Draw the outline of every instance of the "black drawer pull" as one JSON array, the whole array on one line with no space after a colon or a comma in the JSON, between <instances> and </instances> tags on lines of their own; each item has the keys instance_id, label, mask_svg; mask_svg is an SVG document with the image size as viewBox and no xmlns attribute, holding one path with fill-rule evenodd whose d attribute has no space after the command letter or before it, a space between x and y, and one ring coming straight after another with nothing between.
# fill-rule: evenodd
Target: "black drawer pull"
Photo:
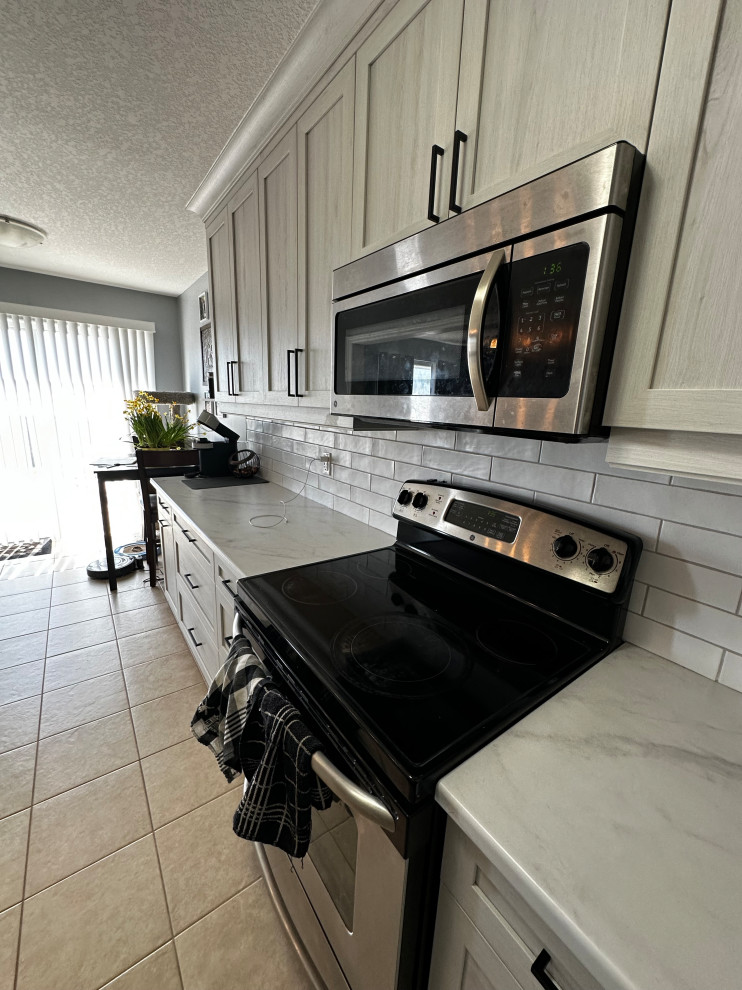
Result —
<instances>
[{"instance_id":1,"label":"black drawer pull","mask_svg":"<svg viewBox=\"0 0 742 990\"><path fill-rule=\"evenodd\" d=\"M165 528L171 525L170 523L163 521L165 520L159 519L159 524L161 528Z\"/></svg>"},{"instance_id":2,"label":"black drawer pull","mask_svg":"<svg viewBox=\"0 0 742 990\"><path fill-rule=\"evenodd\" d=\"M222 579L222 583L225 588L234 599L238 597L236 593L229 587L231 583L231 579Z\"/></svg>"},{"instance_id":3,"label":"black drawer pull","mask_svg":"<svg viewBox=\"0 0 742 990\"><path fill-rule=\"evenodd\" d=\"M231 647L232 642L234 637L230 635L231 636L226 636L224 637L224 641L227 647Z\"/></svg>"},{"instance_id":4,"label":"black drawer pull","mask_svg":"<svg viewBox=\"0 0 742 990\"><path fill-rule=\"evenodd\" d=\"M534 961L531 967L531 973L539 984L545 990L560 990L557 986L545 971L547 966L551 960L549 953L544 949L539 954Z\"/></svg>"},{"instance_id":5,"label":"black drawer pull","mask_svg":"<svg viewBox=\"0 0 742 990\"><path fill-rule=\"evenodd\" d=\"M199 588L199 585L193 584L190 578L190 572L183 575L186 582L191 589L195 590Z\"/></svg>"},{"instance_id":6,"label":"black drawer pull","mask_svg":"<svg viewBox=\"0 0 742 990\"><path fill-rule=\"evenodd\" d=\"M440 216L434 213L435 207L435 198L437 179L437 168L438 158L444 156L444 149L439 146L434 144L432 147L430 173L430 178L427 216L429 220L436 223L440 222Z\"/></svg>"},{"instance_id":7,"label":"black drawer pull","mask_svg":"<svg viewBox=\"0 0 742 990\"><path fill-rule=\"evenodd\" d=\"M187 534L189 534L189 530L180 527L182 533L186 538L189 543L193 543L197 542L196 538L191 537Z\"/></svg>"},{"instance_id":8,"label":"black drawer pull","mask_svg":"<svg viewBox=\"0 0 742 990\"><path fill-rule=\"evenodd\" d=\"M297 347L294 351L294 358L295 380L295 393L296 397L304 397L304 393L299 393L299 379L298 354L303 353L303 349Z\"/></svg>"},{"instance_id":9,"label":"black drawer pull","mask_svg":"<svg viewBox=\"0 0 742 990\"><path fill-rule=\"evenodd\" d=\"M197 641L194 635L194 630L195 626L187 629L187 631L195 647L200 648L203 644Z\"/></svg>"},{"instance_id":10,"label":"black drawer pull","mask_svg":"<svg viewBox=\"0 0 742 990\"><path fill-rule=\"evenodd\" d=\"M458 214L462 212L462 208L456 201L458 178L459 161L461 144L466 142L468 137L463 131L456 129L454 137L452 156L452 165L450 189L449 202L449 210Z\"/></svg>"}]
</instances>

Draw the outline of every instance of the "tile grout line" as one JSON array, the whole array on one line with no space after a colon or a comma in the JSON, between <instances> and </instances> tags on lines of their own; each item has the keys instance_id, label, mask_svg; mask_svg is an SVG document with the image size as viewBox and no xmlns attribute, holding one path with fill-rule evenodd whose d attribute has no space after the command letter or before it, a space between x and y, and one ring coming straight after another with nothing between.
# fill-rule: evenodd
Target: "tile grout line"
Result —
<instances>
[{"instance_id":1,"label":"tile grout line","mask_svg":"<svg viewBox=\"0 0 742 990\"><path fill-rule=\"evenodd\" d=\"M46 672L47 652L49 633L49 625L51 614L51 606L50 604L47 619L46 640L44 652L44 664L42 676L34 760L34 766L30 799L28 829L26 840L26 846L19 920L13 986L17 987L21 958L21 950L27 886L31 836L33 824L33 813L40 740L41 722L43 707L43 691Z\"/></svg>"}]
</instances>

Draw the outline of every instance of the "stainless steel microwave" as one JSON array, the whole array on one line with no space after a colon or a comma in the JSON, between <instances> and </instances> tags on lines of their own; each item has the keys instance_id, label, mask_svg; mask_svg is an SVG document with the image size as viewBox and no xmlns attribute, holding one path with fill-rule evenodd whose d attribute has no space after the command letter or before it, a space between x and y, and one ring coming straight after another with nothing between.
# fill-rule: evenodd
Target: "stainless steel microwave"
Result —
<instances>
[{"instance_id":1,"label":"stainless steel microwave","mask_svg":"<svg viewBox=\"0 0 742 990\"><path fill-rule=\"evenodd\" d=\"M619 142L336 270L333 274L333 413L358 417L357 425L426 424L573 440L604 433L601 421L644 159L630 144Z\"/></svg>"}]
</instances>

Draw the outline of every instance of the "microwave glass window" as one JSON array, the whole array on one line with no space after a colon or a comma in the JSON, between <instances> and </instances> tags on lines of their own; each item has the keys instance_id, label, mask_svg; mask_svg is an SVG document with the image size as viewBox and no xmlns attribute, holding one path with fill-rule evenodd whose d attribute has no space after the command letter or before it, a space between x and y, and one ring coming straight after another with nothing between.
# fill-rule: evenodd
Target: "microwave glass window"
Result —
<instances>
[{"instance_id":1,"label":"microwave glass window","mask_svg":"<svg viewBox=\"0 0 742 990\"><path fill-rule=\"evenodd\" d=\"M335 389L338 394L370 394L396 396L446 397L469 396L473 395L468 373L467 354L468 321L475 292L481 278L481 272L455 280L391 297L379 302L362 305L339 312L336 317L336 340ZM497 346L504 281L502 277L491 291L483 328L482 366L486 383L494 381L497 363Z\"/></svg>"},{"instance_id":2,"label":"microwave glass window","mask_svg":"<svg viewBox=\"0 0 742 990\"><path fill-rule=\"evenodd\" d=\"M509 321L510 331L503 363L498 396L538 398L558 398L564 396L569 388L589 253L589 245L582 242L513 262L512 266Z\"/></svg>"}]
</instances>

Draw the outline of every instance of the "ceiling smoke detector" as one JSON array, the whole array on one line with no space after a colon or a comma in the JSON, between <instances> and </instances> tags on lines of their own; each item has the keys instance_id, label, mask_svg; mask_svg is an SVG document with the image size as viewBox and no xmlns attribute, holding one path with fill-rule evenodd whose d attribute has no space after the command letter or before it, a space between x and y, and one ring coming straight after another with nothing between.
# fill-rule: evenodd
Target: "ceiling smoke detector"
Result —
<instances>
[{"instance_id":1,"label":"ceiling smoke detector","mask_svg":"<svg viewBox=\"0 0 742 990\"><path fill-rule=\"evenodd\" d=\"M0 214L0 247L8 247L12 248L36 246L44 242L47 235L45 231L39 227L29 223L6 216Z\"/></svg>"}]
</instances>

